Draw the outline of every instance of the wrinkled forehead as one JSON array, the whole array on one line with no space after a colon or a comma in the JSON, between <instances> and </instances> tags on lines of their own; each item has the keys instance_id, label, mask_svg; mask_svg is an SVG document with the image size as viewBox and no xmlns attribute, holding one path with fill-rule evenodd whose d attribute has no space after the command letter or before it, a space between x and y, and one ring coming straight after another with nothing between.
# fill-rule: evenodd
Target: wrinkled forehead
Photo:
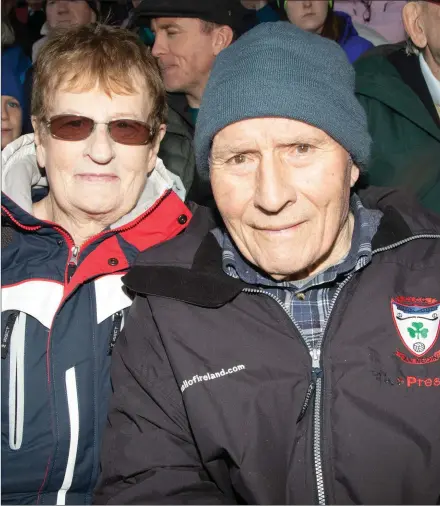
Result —
<instances>
[{"instance_id":1,"label":"wrinkled forehead","mask_svg":"<svg viewBox=\"0 0 440 506\"><path fill-rule=\"evenodd\" d=\"M225 147L276 145L280 144L305 143L311 144L336 143L326 132L314 126L299 120L279 117L261 117L245 119L228 125L218 132L213 139L212 148L213 155L218 150Z\"/></svg>"}]
</instances>

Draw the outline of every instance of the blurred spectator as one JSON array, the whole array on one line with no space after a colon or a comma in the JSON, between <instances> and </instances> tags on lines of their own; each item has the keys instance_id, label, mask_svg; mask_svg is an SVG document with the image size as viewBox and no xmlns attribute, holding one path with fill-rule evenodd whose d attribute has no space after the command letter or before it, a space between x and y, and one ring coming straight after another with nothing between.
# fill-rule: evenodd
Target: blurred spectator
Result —
<instances>
[{"instance_id":1,"label":"blurred spectator","mask_svg":"<svg viewBox=\"0 0 440 506\"><path fill-rule=\"evenodd\" d=\"M31 65L30 59L24 53L21 47L16 45L6 47L2 47L1 68L1 84L2 106L1 125L2 129L1 144L2 149L8 144L20 136L22 132L23 123L29 113L29 98L25 92L24 82L26 78L26 74ZM13 42L12 33L2 21L2 36L9 37L9 42Z\"/></svg>"},{"instance_id":2,"label":"blurred spectator","mask_svg":"<svg viewBox=\"0 0 440 506\"><path fill-rule=\"evenodd\" d=\"M22 104L25 104L23 83L22 85L19 78L12 70L9 59L10 50L7 55L2 57L1 70L1 149L21 135L22 127ZM14 49L19 50L18 47Z\"/></svg>"},{"instance_id":3,"label":"blurred spectator","mask_svg":"<svg viewBox=\"0 0 440 506\"><path fill-rule=\"evenodd\" d=\"M355 64L357 77L356 90L358 98L367 112L370 132L374 141L368 181L371 185L389 186L404 185L417 192L425 206L440 213L440 29L440 1L436 2L410 1L405 6L403 10L404 25L409 38L406 49L404 44L387 46L376 49Z\"/></svg>"},{"instance_id":4,"label":"blurred spectator","mask_svg":"<svg viewBox=\"0 0 440 506\"><path fill-rule=\"evenodd\" d=\"M28 11L27 12L27 22L26 24L31 41L34 42L41 38L41 30L46 20L46 16L44 6L44 2L41 0L27 0Z\"/></svg>"},{"instance_id":5,"label":"blurred spectator","mask_svg":"<svg viewBox=\"0 0 440 506\"><path fill-rule=\"evenodd\" d=\"M249 11L242 6L239 0L143 0L134 15L135 23L139 27L149 26L155 34L155 41L151 53L157 58L168 95L169 115L167 130L159 155L169 169L179 175L186 186L193 181L189 198L199 203L205 203L211 198L210 183L202 183L196 172L192 141L194 134L194 128L203 93L216 57L224 48L228 47L241 32L246 29Z\"/></svg>"},{"instance_id":6,"label":"blurred spectator","mask_svg":"<svg viewBox=\"0 0 440 506\"><path fill-rule=\"evenodd\" d=\"M129 11L128 16L122 23L121 27L124 28L129 27L131 24L134 13L136 8L140 5L141 1L142 0L131 0L130 2L132 6L131 10Z\"/></svg>"},{"instance_id":7,"label":"blurred spectator","mask_svg":"<svg viewBox=\"0 0 440 506\"><path fill-rule=\"evenodd\" d=\"M351 18L348 14L341 12L335 12L333 9L333 0L284 0L284 6L285 14L290 22L307 31L318 34L335 41L344 49L350 62L354 62L363 53L374 46L369 40L360 36L353 25ZM281 6L281 0L278 0L278 6Z\"/></svg>"},{"instance_id":8,"label":"blurred spectator","mask_svg":"<svg viewBox=\"0 0 440 506\"><path fill-rule=\"evenodd\" d=\"M352 17L353 22L369 27L378 32L390 42L399 42L405 40L405 33L402 21L402 10L406 0L396 0L392 1L378 0L335 0L335 8L339 11L344 11Z\"/></svg>"},{"instance_id":9,"label":"blurred spectator","mask_svg":"<svg viewBox=\"0 0 440 506\"><path fill-rule=\"evenodd\" d=\"M260 1L248 0L242 0L242 4L246 7L256 9L256 15L259 22L271 22L280 20L280 16L285 19L285 13L281 13L281 15L276 11L280 11L280 10L273 1L269 2L264 0ZM355 29L361 37L371 42L374 46L386 44L389 42L386 38L370 27L356 22L352 20Z\"/></svg>"},{"instance_id":10,"label":"blurred spectator","mask_svg":"<svg viewBox=\"0 0 440 506\"><path fill-rule=\"evenodd\" d=\"M27 28L25 23L21 21L17 15L17 4L16 0L2 0L1 7L2 29L1 39L2 41L2 49L6 46L17 44L22 48L26 55L31 56L32 46L33 42L29 36Z\"/></svg>"},{"instance_id":11,"label":"blurred spectator","mask_svg":"<svg viewBox=\"0 0 440 506\"><path fill-rule=\"evenodd\" d=\"M96 22L99 12L100 6L98 0L48 0L46 4L46 12L47 20L41 30L41 34L45 36L36 42L32 49L32 60L35 61L42 46L46 40L50 30L57 28L68 28L75 25L78 26L85 25Z\"/></svg>"},{"instance_id":12,"label":"blurred spectator","mask_svg":"<svg viewBox=\"0 0 440 506\"><path fill-rule=\"evenodd\" d=\"M255 9L258 21L259 22L272 22L280 20L278 13L271 7L271 2L264 0L242 0L243 6L249 9Z\"/></svg>"}]
</instances>

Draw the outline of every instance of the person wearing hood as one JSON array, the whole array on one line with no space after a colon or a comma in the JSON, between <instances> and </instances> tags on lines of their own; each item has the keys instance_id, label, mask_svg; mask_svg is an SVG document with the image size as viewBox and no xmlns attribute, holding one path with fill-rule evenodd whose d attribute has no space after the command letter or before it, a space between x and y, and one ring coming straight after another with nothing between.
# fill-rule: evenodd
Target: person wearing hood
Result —
<instances>
[{"instance_id":1,"label":"person wearing hood","mask_svg":"<svg viewBox=\"0 0 440 506\"><path fill-rule=\"evenodd\" d=\"M340 46L285 22L262 23L218 55L203 97L196 128L195 146L198 169L210 180L220 216L198 207L185 233L140 255L123 282L135 296L123 334L116 344L112 366L113 393L102 453L102 474L94 496L96 504L438 504L440 496L440 268L440 217L423 209L411 195L391 189L372 188L360 193L356 186L360 173L367 169L371 145L366 114L355 95L355 73Z\"/></svg>"},{"instance_id":2,"label":"person wearing hood","mask_svg":"<svg viewBox=\"0 0 440 506\"><path fill-rule=\"evenodd\" d=\"M133 34L120 28L89 24L51 35L41 51L35 67L32 116L35 132L18 138L2 151L2 406L2 501L9 504L89 504L99 471L99 451L110 391L109 369L112 351L132 300L122 289L121 279L139 252L180 233L190 221L191 213L182 201L185 195L157 155L166 124L166 95L157 65L148 48Z\"/></svg>"},{"instance_id":3,"label":"person wearing hood","mask_svg":"<svg viewBox=\"0 0 440 506\"><path fill-rule=\"evenodd\" d=\"M23 119L26 117L28 100L25 93L25 88L23 83L26 73L30 66L30 61L25 55L19 46L13 46L2 51L1 72L1 99L2 103L1 128L1 149L19 137L22 133Z\"/></svg>"},{"instance_id":4,"label":"person wearing hood","mask_svg":"<svg viewBox=\"0 0 440 506\"><path fill-rule=\"evenodd\" d=\"M292 23L306 31L318 34L335 41L343 48L351 64L357 60L361 55L375 46L370 41L360 36L355 28L349 15L343 12L334 11L333 6L333 0L284 0L283 4L284 12L284 19L288 19ZM278 0L278 6L280 9L282 0Z\"/></svg>"}]
</instances>

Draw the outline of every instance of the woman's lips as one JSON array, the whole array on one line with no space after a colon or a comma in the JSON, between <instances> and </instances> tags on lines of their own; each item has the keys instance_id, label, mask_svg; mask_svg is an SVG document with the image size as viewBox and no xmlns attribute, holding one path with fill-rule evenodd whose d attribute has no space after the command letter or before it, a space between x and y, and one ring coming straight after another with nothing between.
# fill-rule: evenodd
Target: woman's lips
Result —
<instances>
[{"instance_id":1,"label":"woman's lips","mask_svg":"<svg viewBox=\"0 0 440 506\"><path fill-rule=\"evenodd\" d=\"M116 175L112 174L99 174L89 173L86 173L82 174L78 174L75 176L81 180L81 181L101 183L106 182L115 182L119 180L119 179Z\"/></svg>"}]
</instances>

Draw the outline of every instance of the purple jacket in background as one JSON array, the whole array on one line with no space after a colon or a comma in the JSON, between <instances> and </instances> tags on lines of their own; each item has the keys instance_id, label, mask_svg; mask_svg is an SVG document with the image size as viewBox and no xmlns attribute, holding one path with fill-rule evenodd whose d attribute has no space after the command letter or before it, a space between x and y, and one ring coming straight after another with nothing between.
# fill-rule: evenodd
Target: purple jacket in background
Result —
<instances>
[{"instance_id":1,"label":"purple jacket in background","mask_svg":"<svg viewBox=\"0 0 440 506\"><path fill-rule=\"evenodd\" d=\"M345 12L350 15L354 22L363 24L375 30L392 43L403 41L406 37L402 21L402 9L406 2L405 0L374 0L370 5L370 11L369 22L365 19L368 13L368 10L361 0L335 0L335 7L336 10Z\"/></svg>"},{"instance_id":2,"label":"purple jacket in background","mask_svg":"<svg viewBox=\"0 0 440 506\"><path fill-rule=\"evenodd\" d=\"M374 47L372 43L359 35L353 24L351 17L347 14L345 12L335 11L335 14L339 17L343 18L345 23L344 32L338 41L337 41L346 53L349 60L352 63L358 59L364 52Z\"/></svg>"}]
</instances>

